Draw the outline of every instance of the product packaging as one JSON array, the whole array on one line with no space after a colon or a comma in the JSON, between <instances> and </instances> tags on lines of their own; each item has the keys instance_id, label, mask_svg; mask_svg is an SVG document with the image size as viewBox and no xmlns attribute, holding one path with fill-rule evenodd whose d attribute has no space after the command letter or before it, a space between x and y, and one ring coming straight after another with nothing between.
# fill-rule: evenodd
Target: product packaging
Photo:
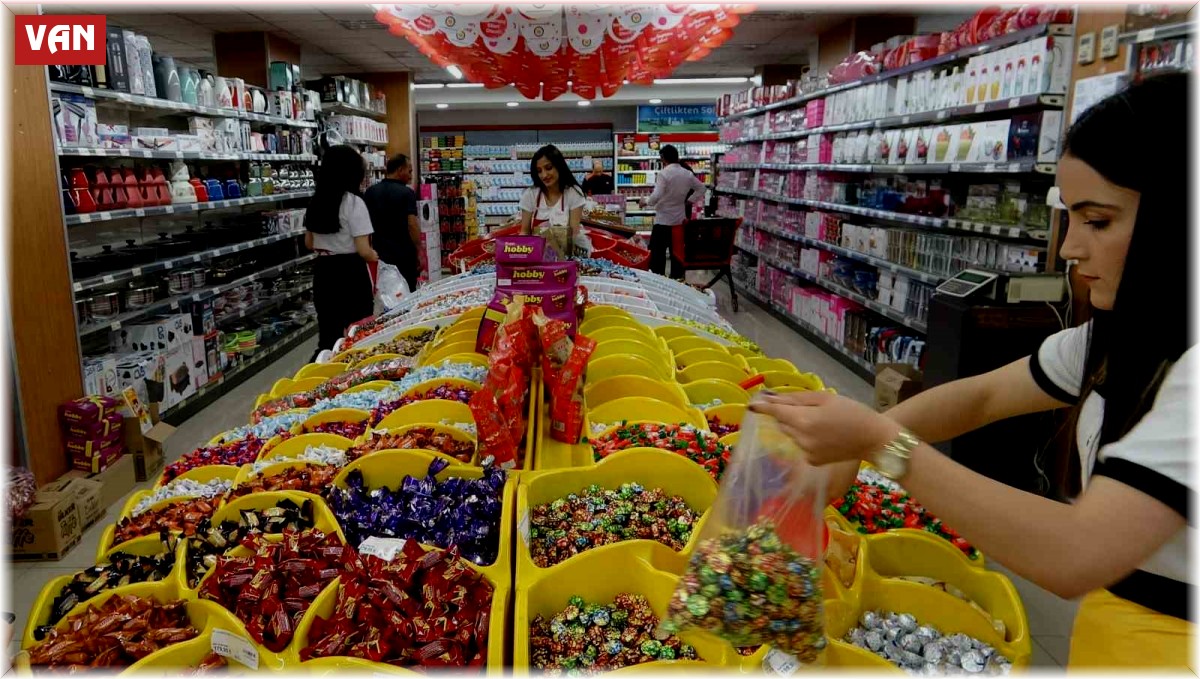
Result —
<instances>
[{"instance_id":1,"label":"product packaging","mask_svg":"<svg viewBox=\"0 0 1200 679\"><path fill-rule=\"evenodd\" d=\"M546 239L540 236L500 236L495 239L495 258L497 264L514 265L558 261L558 254L553 248L548 246Z\"/></svg>"},{"instance_id":2,"label":"product packaging","mask_svg":"<svg viewBox=\"0 0 1200 679\"><path fill-rule=\"evenodd\" d=\"M567 323L537 314L534 319L542 352L543 379L550 396L550 433L554 440L571 444L579 442L582 431L584 406L583 399L584 380L587 362L596 346L595 341L582 335L576 335L572 341Z\"/></svg>"},{"instance_id":3,"label":"product packaging","mask_svg":"<svg viewBox=\"0 0 1200 679\"><path fill-rule=\"evenodd\" d=\"M748 412L742 423L739 443L722 479L718 495L700 535L686 572L681 578L662 624L662 631L673 634L697 629L713 634L740 648L770 644L777 650L792 656L803 666L821 665L825 645L821 579L821 565L825 536L824 519L826 470L809 465L801 452L773 418Z\"/></svg>"},{"instance_id":4,"label":"product packaging","mask_svg":"<svg viewBox=\"0 0 1200 679\"><path fill-rule=\"evenodd\" d=\"M496 465L507 470L516 467L518 446L522 440L526 423L529 377L538 350L532 318L537 310L518 301L504 306L506 310L499 328L494 331L494 346L489 352L489 369L481 389L474 394L468 403L475 420L478 434L480 460L491 457Z\"/></svg>"},{"instance_id":5,"label":"product packaging","mask_svg":"<svg viewBox=\"0 0 1200 679\"><path fill-rule=\"evenodd\" d=\"M534 290L550 287L575 286L577 278L577 263L572 261L518 265L496 265L496 287L515 288Z\"/></svg>"},{"instance_id":6,"label":"product packaging","mask_svg":"<svg viewBox=\"0 0 1200 679\"><path fill-rule=\"evenodd\" d=\"M117 412L121 402L115 399L102 396L88 396L60 405L59 410L60 421L66 426L78 424L92 424L100 422L108 414Z\"/></svg>"}]
</instances>

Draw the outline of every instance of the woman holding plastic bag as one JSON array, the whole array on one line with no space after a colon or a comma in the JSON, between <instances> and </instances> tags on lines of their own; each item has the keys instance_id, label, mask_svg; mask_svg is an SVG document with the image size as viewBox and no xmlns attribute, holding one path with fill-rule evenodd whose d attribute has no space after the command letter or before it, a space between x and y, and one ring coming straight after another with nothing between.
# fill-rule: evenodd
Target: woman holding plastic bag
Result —
<instances>
[{"instance_id":1,"label":"woman holding plastic bag","mask_svg":"<svg viewBox=\"0 0 1200 679\"><path fill-rule=\"evenodd\" d=\"M1189 336L1188 235L1188 154L1160 149L1188 149L1189 79L1181 74L1146 79L1086 110L1068 132L1057 181L1071 223L1060 256L1072 259L1088 287L1093 320L1047 338L1037 353L993 372L935 387L883 413L830 393L804 392L770 396L750 409L774 417L814 465L837 464L830 492L840 494L853 480L860 461L869 461L997 562L1063 598L1083 597L1072 633L1069 667L1190 667L1192 578L1188 550L1194 490L1190 476L1193 440L1189 419L1193 373L1200 360ZM946 458L924 441L945 440L1003 418L1074 406L1077 448L1054 464L1054 480L1065 503L1039 497L985 478Z\"/></svg>"}]
</instances>

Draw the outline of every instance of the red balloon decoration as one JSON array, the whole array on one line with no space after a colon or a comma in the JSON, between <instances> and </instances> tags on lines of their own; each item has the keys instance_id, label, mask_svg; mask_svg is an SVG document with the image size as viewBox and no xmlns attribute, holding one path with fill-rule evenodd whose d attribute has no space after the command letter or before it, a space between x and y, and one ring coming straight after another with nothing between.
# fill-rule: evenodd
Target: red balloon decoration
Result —
<instances>
[{"instance_id":1,"label":"red balloon decoration","mask_svg":"<svg viewBox=\"0 0 1200 679\"><path fill-rule=\"evenodd\" d=\"M753 10L753 4L699 5L682 4L597 6L581 5L475 5L470 3L426 5L403 4L377 5L376 19L388 26L390 33L405 38L441 68L456 64L466 79L492 89L513 85L525 98L550 101L570 91L585 99L611 96L626 82L646 85L667 76L686 61L699 61L730 38L742 15Z\"/></svg>"}]
</instances>

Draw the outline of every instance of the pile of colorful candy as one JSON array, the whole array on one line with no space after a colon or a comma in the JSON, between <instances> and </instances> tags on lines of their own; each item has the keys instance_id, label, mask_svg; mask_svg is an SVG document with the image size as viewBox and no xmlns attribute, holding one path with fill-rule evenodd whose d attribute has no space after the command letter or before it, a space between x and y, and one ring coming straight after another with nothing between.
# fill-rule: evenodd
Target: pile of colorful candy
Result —
<instances>
[{"instance_id":1,"label":"pile of colorful candy","mask_svg":"<svg viewBox=\"0 0 1200 679\"><path fill-rule=\"evenodd\" d=\"M241 545L252 551L252 555L244 557L223 556L218 559L212 572L202 583L198 596L219 603L242 620L251 636L269 650L279 653L290 643L300 619L323 588L339 575L345 562L343 556L344 546L336 535L326 535L319 530L312 529L301 532L287 531L280 542L269 541L258 535L249 536Z\"/></svg>"},{"instance_id":2,"label":"pile of colorful candy","mask_svg":"<svg viewBox=\"0 0 1200 679\"><path fill-rule=\"evenodd\" d=\"M215 527L206 522L197 528L195 535L186 538L186 563L188 588L194 588L208 571L215 566L219 557L235 547L247 536L258 533L269 534L281 534L287 531L303 531L314 527L313 506L311 502L305 502L299 505L285 498L274 507L258 510L242 510L237 521L225 521Z\"/></svg>"},{"instance_id":3,"label":"pile of colorful candy","mask_svg":"<svg viewBox=\"0 0 1200 679\"><path fill-rule=\"evenodd\" d=\"M794 656L803 664L813 664L825 645L820 572L813 560L798 553L780 537L772 523L763 521L740 531L725 531L719 537L701 540L671 602L663 629L672 632L690 629L708 630L738 647L769 643Z\"/></svg>"},{"instance_id":4,"label":"pile of colorful candy","mask_svg":"<svg viewBox=\"0 0 1200 679\"><path fill-rule=\"evenodd\" d=\"M439 458L432 461L424 478L406 476L398 481L398 489L367 487L359 470L353 469L346 475L345 488L334 487L329 490L328 500L349 543L356 547L369 537L399 538L444 548L456 545L464 558L482 566L495 563L499 547L503 490L506 480L506 471L489 465L484 467L482 478L474 479L451 475L439 482L434 476L449 467L449 462Z\"/></svg>"},{"instance_id":5,"label":"pile of colorful candy","mask_svg":"<svg viewBox=\"0 0 1200 679\"><path fill-rule=\"evenodd\" d=\"M677 551L682 550L690 538L698 516L680 496L668 496L661 488L647 489L636 483L627 483L614 490L592 485L581 491L533 508L530 519L529 546L534 563L540 567L552 566L589 549L626 540L641 539L655 540Z\"/></svg>"},{"instance_id":6,"label":"pile of colorful candy","mask_svg":"<svg viewBox=\"0 0 1200 679\"><path fill-rule=\"evenodd\" d=\"M324 495L339 471L338 467L316 463L309 463L301 466L292 466L272 474L253 476L242 483L231 492L229 499L233 499L263 491L301 491L320 495Z\"/></svg>"},{"instance_id":7,"label":"pile of colorful candy","mask_svg":"<svg viewBox=\"0 0 1200 679\"><path fill-rule=\"evenodd\" d=\"M866 482L860 477L859 481L851 486L844 496L831 503L845 518L857 524L857 529L860 533L873 534L899 528L907 528L926 531L949 541L971 559L978 558L979 552L952 529L945 525L909 496L905 491L871 482Z\"/></svg>"},{"instance_id":8,"label":"pile of colorful candy","mask_svg":"<svg viewBox=\"0 0 1200 679\"><path fill-rule=\"evenodd\" d=\"M304 451L295 456L271 455L267 452L267 457L254 463L251 470L251 475L259 475L268 467L285 462L311 462L318 465L327 465L337 467L344 466L348 460L344 451L328 446L308 446Z\"/></svg>"},{"instance_id":9,"label":"pile of colorful candy","mask_svg":"<svg viewBox=\"0 0 1200 679\"><path fill-rule=\"evenodd\" d=\"M174 601L164 604L150 598L127 595L110 596L100 607L89 606L85 611L69 619L69 624L50 631L45 640L30 649L29 660L31 665L67 669L71 671L100 667L121 667L128 666L167 646L197 637L199 633L189 620L185 601Z\"/></svg>"},{"instance_id":10,"label":"pile of colorful candy","mask_svg":"<svg viewBox=\"0 0 1200 679\"><path fill-rule=\"evenodd\" d=\"M234 484L232 479L218 479L202 483L189 479L178 479L155 489L149 494L140 499L131 512L132 516L137 516L159 502L180 497L191 497L212 499L221 497L228 493Z\"/></svg>"},{"instance_id":11,"label":"pile of colorful candy","mask_svg":"<svg viewBox=\"0 0 1200 679\"><path fill-rule=\"evenodd\" d=\"M229 465L238 466L254 462L267 439L254 436L249 436L216 445L200 447L186 454L172 464L166 466L161 479L164 484L195 468L212 465Z\"/></svg>"},{"instance_id":12,"label":"pile of colorful candy","mask_svg":"<svg viewBox=\"0 0 1200 679\"><path fill-rule=\"evenodd\" d=\"M860 620L860 625L847 633L844 640L888 660L910 674L931 675L962 674L1006 675L1012 670L1010 661L990 646L965 634L944 635L934 627L920 624L912 615L904 613L865 611Z\"/></svg>"},{"instance_id":13,"label":"pile of colorful candy","mask_svg":"<svg viewBox=\"0 0 1200 679\"><path fill-rule=\"evenodd\" d=\"M595 461L599 461L617 451L635 447L652 447L678 453L703 466L710 475L719 480L728 461L731 449L719 442L715 434L699 430L687 424L631 423L622 422L613 432L588 440L592 447Z\"/></svg>"},{"instance_id":14,"label":"pile of colorful candy","mask_svg":"<svg viewBox=\"0 0 1200 679\"><path fill-rule=\"evenodd\" d=\"M659 622L646 599L640 595L624 593L616 596L612 604L586 603L580 596L572 597L565 609L548 620L539 615L532 622L530 632L530 663L532 668L545 671L549 676L577 676L588 675L658 660L698 659L695 649L672 635L663 638L658 632Z\"/></svg>"},{"instance_id":15,"label":"pile of colorful candy","mask_svg":"<svg viewBox=\"0 0 1200 679\"><path fill-rule=\"evenodd\" d=\"M416 357L421 351L436 335L436 329L426 329L419 332L380 343L363 348L360 354L355 357L359 361L369 357L385 353L396 354L407 357Z\"/></svg>"},{"instance_id":16,"label":"pile of colorful candy","mask_svg":"<svg viewBox=\"0 0 1200 679\"><path fill-rule=\"evenodd\" d=\"M306 425L303 429L303 433L327 433L337 435L351 440L355 440L365 432L367 427L367 420L355 422L337 421L324 422L312 425Z\"/></svg>"},{"instance_id":17,"label":"pile of colorful candy","mask_svg":"<svg viewBox=\"0 0 1200 679\"><path fill-rule=\"evenodd\" d=\"M719 417L715 416L706 417L709 428L716 436L721 437L740 430L740 424L734 423L722 423Z\"/></svg>"},{"instance_id":18,"label":"pile of colorful candy","mask_svg":"<svg viewBox=\"0 0 1200 679\"><path fill-rule=\"evenodd\" d=\"M164 539L161 553L151 556L135 556L122 553L113 554L108 564L89 567L76 573L71 581L64 585L54 599L47 622L34 630L34 639L42 640L53 626L77 605L90 599L103 592L113 588L143 582L156 582L164 579L172 572L175 562L177 538L168 534Z\"/></svg>"},{"instance_id":19,"label":"pile of colorful candy","mask_svg":"<svg viewBox=\"0 0 1200 679\"><path fill-rule=\"evenodd\" d=\"M673 316L666 319L674 323L696 328L704 331L708 333L727 340L752 351L757 354L762 354L761 348L755 343L735 332L729 327L725 327L708 323L708 324L677 316Z\"/></svg>"},{"instance_id":20,"label":"pile of colorful candy","mask_svg":"<svg viewBox=\"0 0 1200 679\"><path fill-rule=\"evenodd\" d=\"M404 406L418 401L433 400L437 399L455 401L462 403L468 403L477 390L469 387L454 385L444 384L425 391L381 404L372 411L371 424L378 425L387 415Z\"/></svg>"},{"instance_id":21,"label":"pile of colorful candy","mask_svg":"<svg viewBox=\"0 0 1200 679\"><path fill-rule=\"evenodd\" d=\"M412 367L414 360L408 357L400 357L376 362L329 378L309 391L286 395L272 400L257 407L252 414L252 422L259 422L264 419L297 408L310 408L321 400L336 397L351 388L367 382L378 380L393 381L402 379Z\"/></svg>"},{"instance_id":22,"label":"pile of colorful candy","mask_svg":"<svg viewBox=\"0 0 1200 679\"><path fill-rule=\"evenodd\" d=\"M457 438L447 433L428 427L415 427L399 433L392 433L387 430L373 430L369 438L346 451L346 456L352 461L372 452L388 449L418 449L431 450L444 454L464 463L470 463L474 457L475 445L469 441Z\"/></svg>"},{"instance_id":23,"label":"pile of colorful candy","mask_svg":"<svg viewBox=\"0 0 1200 679\"><path fill-rule=\"evenodd\" d=\"M340 578L340 584L333 614L328 619L317 617L309 630L308 645L299 652L302 660L321 657L346 656L403 666L446 667L482 666L486 663L493 588L479 573L458 557L456 549L424 551L410 539L390 561L369 555L350 560Z\"/></svg>"},{"instance_id":24,"label":"pile of colorful candy","mask_svg":"<svg viewBox=\"0 0 1200 679\"><path fill-rule=\"evenodd\" d=\"M113 545L117 545L131 539L148 535L158 534L160 530L177 531L191 536L201 522L211 517L214 512L217 501L207 498L197 498L172 503L159 508L146 511L138 515L124 518L119 521L115 528Z\"/></svg>"}]
</instances>

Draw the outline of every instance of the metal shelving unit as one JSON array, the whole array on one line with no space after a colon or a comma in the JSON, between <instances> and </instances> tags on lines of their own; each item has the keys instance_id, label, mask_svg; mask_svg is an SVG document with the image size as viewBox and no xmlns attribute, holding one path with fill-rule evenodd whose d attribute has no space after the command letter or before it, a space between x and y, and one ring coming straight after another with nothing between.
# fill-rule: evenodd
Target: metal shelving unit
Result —
<instances>
[{"instance_id":1,"label":"metal shelving unit","mask_svg":"<svg viewBox=\"0 0 1200 679\"><path fill-rule=\"evenodd\" d=\"M98 104L113 105L134 109L152 110L170 114L186 115L191 114L248 120L252 122L257 122L304 128L315 128L318 124L313 121L301 120L235 109L201 106L152 97L113 91L106 89L81 86L57 82L50 82L50 91L80 95L97 100Z\"/></svg>"},{"instance_id":2,"label":"metal shelving unit","mask_svg":"<svg viewBox=\"0 0 1200 679\"><path fill-rule=\"evenodd\" d=\"M65 224L69 226L119 219L161 216L274 203L299 198L312 197L313 190L281 193L263 196L216 201L198 202L174 205L104 211L65 216Z\"/></svg>"}]
</instances>

